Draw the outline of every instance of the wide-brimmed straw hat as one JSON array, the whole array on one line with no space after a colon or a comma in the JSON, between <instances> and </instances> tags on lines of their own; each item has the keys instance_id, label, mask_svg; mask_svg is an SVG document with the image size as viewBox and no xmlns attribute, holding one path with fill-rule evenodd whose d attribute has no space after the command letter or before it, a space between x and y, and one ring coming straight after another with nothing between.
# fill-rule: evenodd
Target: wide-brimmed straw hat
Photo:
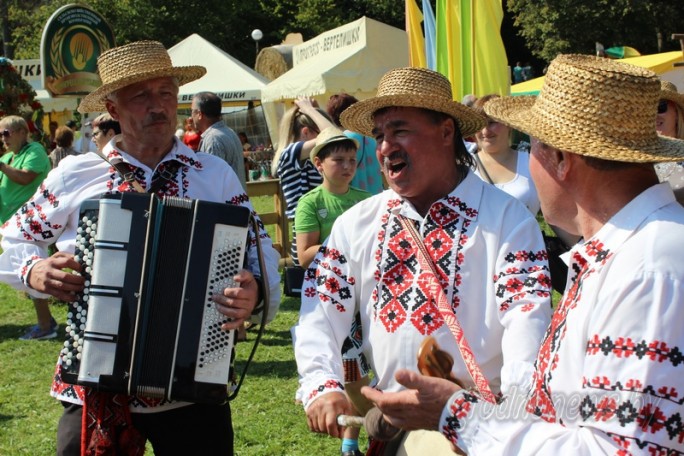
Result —
<instances>
[{"instance_id":1,"label":"wide-brimmed straw hat","mask_svg":"<svg viewBox=\"0 0 684 456\"><path fill-rule=\"evenodd\" d=\"M684 94L679 93L676 86L672 83L668 81L662 80L661 83L661 88L660 99L663 99L671 101L676 104L682 113L684 113Z\"/></svg>"},{"instance_id":2,"label":"wide-brimmed straw hat","mask_svg":"<svg viewBox=\"0 0 684 456\"><path fill-rule=\"evenodd\" d=\"M447 114L455 119L463 137L470 136L484 127L487 122L486 118L460 103L453 100L451 85L448 79L439 73L425 68L406 67L392 70L386 73L380 80L376 96L353 104L341 114L340 119L343 126L347 129L371 136L374 127L373 114L380 109L388 107L411 107L422 108Z\"/></svg>"},{"instance_id":3,"label":"wide-brimmed straw hat","mask_svg":"<svg viewBox=\"0 0 684 456\"><path fill-rule=\"evenodd\" d=\"M549 66L543 86L538 97L523 96L505 97L491 100L483 106L488 115L555 148L579 154L613 161L634 162L653 162L670 161L684 157L684 141L658 136L655 126L658 101L661 95L659 78L652 71L606 58L571 54L558 56Z\"/></svg>"},{"instance_id":4,"label":"wide-brimmed straw hat","mask_svg":"<svg viewBox=\"0 0 684 456\"><path fill-rule=\"evenodd\" d=\"M358 150L359 144L357 140L348 136L344 135L343 131L335 127L329 127L322 130L316 138L316 142L315 146L310 153L310 160L313 162L318 153L326 146L333 143L343 141L347 141L354 146L354 148Z\"/></svg>"},{"instance_id":5,"label":"wide-brimmed straw hat","mask_svg":"<svg viewBox=\"0 0 684 456\"><path fill-rule=\"evenodd\" d=\"M102 81L102 86L84 97L77 110L82 113L106 111L105 100L108 95L126 86L139 82L162 77L174 77L182 85L202 77L207 71L203 66L194 66L174 67L167 51L160 42L152 41L139 41L105 51L98 59L98 72Z\"/></svg>"}]
</instances>

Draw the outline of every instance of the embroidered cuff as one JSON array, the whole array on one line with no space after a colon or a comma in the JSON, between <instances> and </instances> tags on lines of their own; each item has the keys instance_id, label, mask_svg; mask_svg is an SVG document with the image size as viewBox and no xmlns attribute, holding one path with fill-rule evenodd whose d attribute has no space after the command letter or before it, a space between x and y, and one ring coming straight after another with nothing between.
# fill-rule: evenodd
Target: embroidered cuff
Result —
<instances>
[{"instance_id":1,"label":"embroidered cuff","mask_svg":"<svg viewBox=\"0 0 684 456\"><path fill-rule=\"evenodd\" d=\"M455 445L460 447L458 434L464 430L469 416L472 412L475 406L480 400L477 396L465 390L461 390L452 395L443 410L438 429L445 437Z\"/></svg>"},{"instance_id":2,"label":"embroidered cuff","mask_svg":"<svg viewBox=\"0 0 684 456\"><path fill-rule=\"evenodd\" d=\"M29 284L28 277L32 268L38 261L42 259L38 256L33 256L26 260L24 264L20 269L19 277L21 281L27 288L31 289Z\"/></svg>"},{"instance_id":3,"label":"embroidered cuff","mask_svg":"<svg viewBox=\"0 0 684 456\"><path fill-rule=\"evenodd\" d=\"M335 380L331 379L326 381L315 389L309 393L304 402L305 409L309 407L314 400L323 395L328 393L335 392L344 392L344 388L343 384L339 380Z\"/></svg>"}]
</instances>

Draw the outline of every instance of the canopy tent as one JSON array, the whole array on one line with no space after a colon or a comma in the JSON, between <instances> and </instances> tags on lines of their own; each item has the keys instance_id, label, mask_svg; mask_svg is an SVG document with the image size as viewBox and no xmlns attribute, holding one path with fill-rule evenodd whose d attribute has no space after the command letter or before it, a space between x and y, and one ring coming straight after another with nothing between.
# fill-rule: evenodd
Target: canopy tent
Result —
<instances>
[{"instance_id":1,"label":"canopy tent","mask_svg":"<svg viewBox=\"0 0 684 456\"><path fill-rule=\"evenodd\" d=\"M68 111L75 111L78 105L79 99L75 97L51 97L48 92L48 91L41 88L34 88L37 94L36 98L42 103L45 113Z\"/></svg>"},{"instance_id":2,"label":"canopy tent","mask_svg":"<svg viewBox=\"0 0 684 456\"><path fill-rule=\"evenodd\" d=\"M309 96L317 98L320 105L324 106L330 96L343 91L363 100L375 95L380 78L388 71L394 68L408 66L408 43L405 31L368 18L363 17L355 21L321 34L312 39L293 47L293 68L268 84L262 91L262 97L272 138L277 137L278 121L277 111L281 112L285 109L284 103L300 96Z\"/></svg>"},{"instance_id":3,"label":"canopy tent","mask_svg":"<svg viewBox=\"0 0 684 456\"><path fill-rule=\"evenodd\" d=\"M268 80L199 35L192 34L168 50L174 66L202 65L207 69L207 73L201 78L180 87L178 97L179 109L189 109L194 95L199 92L208 91L218 94L222 101L224 114L223 118L227 125L237 132L245 131L253 145L261 144L268 145L271 141L264 116L260 107L261 91Z\"/></svg>"},{"instance_id":4,"label":"canopy tent","mask_svg":"<svg viewBox=\"0 0 684 456\"><path fill-rule=\"evenodd\" d=\"M684 67L675 67L674 64L680 62L684 62L684 53L681 51L674 51L670 52L619 59L622 62L627 63L652 70L663 78L672 82L679 86L681 91L681 86L677 81L684 72ZM540 77L511 86L511 95L537 95L541 89L544 81L544 76Z\"/></svg>"},{"instance_id":5,"label":"canopy tent","mask_svg":"<svg viewBox=\"0 0 684 456\"><path fill-rule=\"evenodd\" d=\"M197 34L192 34L168 50L174 65L179 66L201 65L207 69L207 73L201 78L185 85L180 88L178 99L179 105L187 107L191 102L194 94L203 91L210 91L219 95L225 105L245 105L249 102L259 101L261 97L261 90L267 84L267 79Z\"/></svg>"}]
</instances>

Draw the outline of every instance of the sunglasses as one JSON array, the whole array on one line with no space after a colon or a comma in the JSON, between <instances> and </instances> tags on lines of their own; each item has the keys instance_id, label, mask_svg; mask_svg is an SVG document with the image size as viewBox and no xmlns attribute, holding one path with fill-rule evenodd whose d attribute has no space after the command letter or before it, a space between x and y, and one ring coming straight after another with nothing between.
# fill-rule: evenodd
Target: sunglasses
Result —
<instances>
[{"instance_id":1,"label":"sunglasses","mask_svg":"<svg viewBox=\"0 0 684 456\"><path fill-rule=\"evenodd\" d=\"M667 100L660 100L658 104L658 111L657 109L658 114L663 114L667 112L669 103L668 102Z\"/></svg>"},{"instance_id":2,"label":"sunglasses","mask_svg":"<svg viewBox=\"0 0 684 456\"><path fill-rule=\"evenodd\" d=\"M8 137L13 133L9 130L6 129L2 131L2 136L4 137Z\"/></svg>"}]
</instances>

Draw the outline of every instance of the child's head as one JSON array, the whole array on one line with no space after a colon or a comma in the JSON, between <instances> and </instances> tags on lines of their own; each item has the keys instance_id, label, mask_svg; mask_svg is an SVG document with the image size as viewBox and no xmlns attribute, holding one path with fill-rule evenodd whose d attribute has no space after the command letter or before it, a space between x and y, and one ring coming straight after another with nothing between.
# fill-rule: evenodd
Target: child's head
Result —
<instances>
[{"instance_id":1,"label":"child's head","mask_svg":"<svg viewBox=\"0 0 684 456\"><path fill-rule=\"evenodd\" d=\"M321 131L316 140L316 144L310 154L310 158L325 180L334 180L336 184L341 184L346 181L347 186L353 178L356 170L356 156L358 148L358 143L355 139L345 136L341 130L333 127L330 127Z\"/></svg>"}]
</instances>

